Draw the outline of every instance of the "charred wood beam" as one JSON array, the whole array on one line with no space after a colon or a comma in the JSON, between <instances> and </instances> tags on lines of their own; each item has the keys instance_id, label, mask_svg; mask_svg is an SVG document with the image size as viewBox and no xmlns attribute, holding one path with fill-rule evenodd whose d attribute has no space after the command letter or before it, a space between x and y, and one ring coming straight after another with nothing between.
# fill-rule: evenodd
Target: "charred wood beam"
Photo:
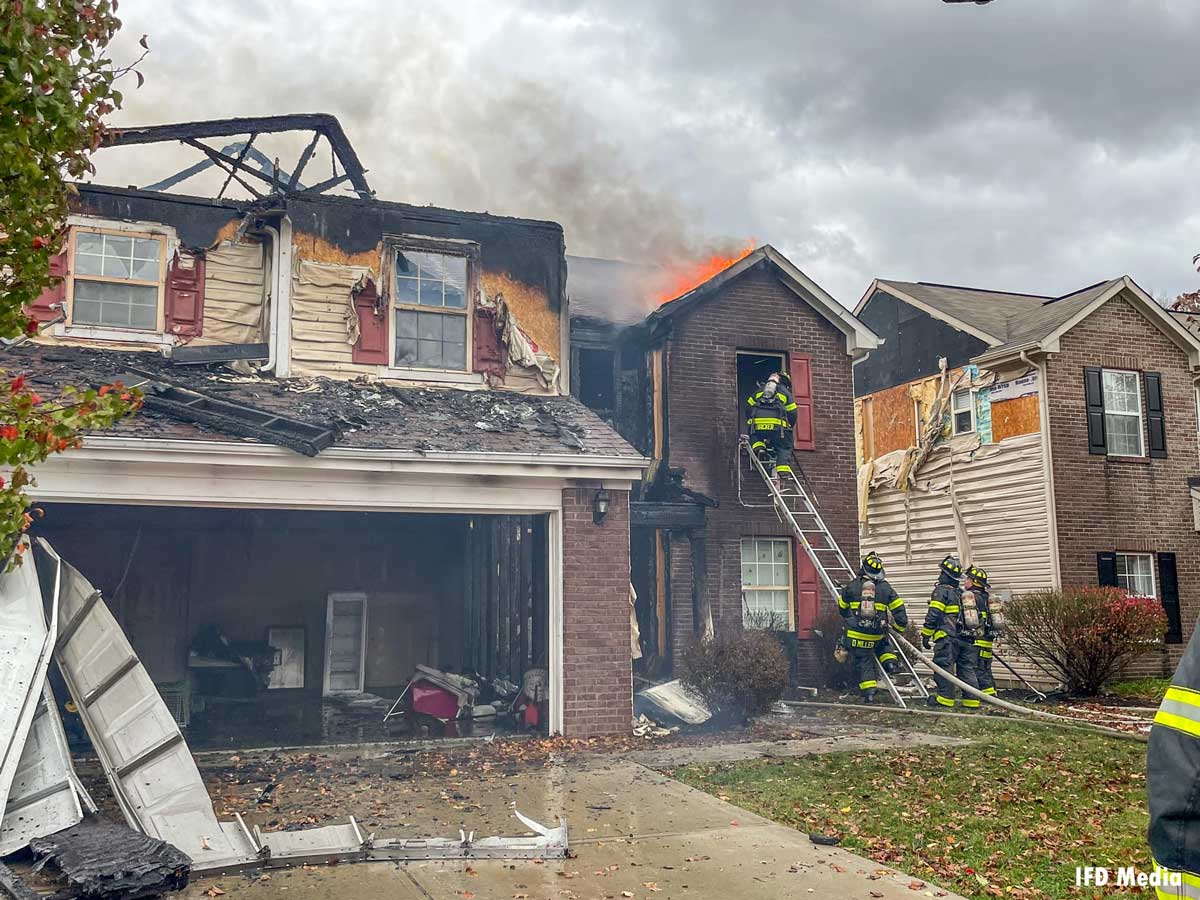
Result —
<instances>
[{"instance_id":1,"label":"charred wood beam","mask_svg":"<svg viewBox=\"0 0 1200 900\"><path fill-rule=\"evenodd\" d=\"M262 200L267 196L255 188L237 174L238 166L234 165L234 159L199 142L190 140L184 142L200 150L219 168L239 183L257 199ZM257 177L262 177L260 174L243 165L240 170Z\"/></svg>"},{"instance_id":2,"label":"charred wood beam","mask_svg":"<svg viewBox=\"0 0 1200 900\"><path fill-rule=\"evenodd\" d=\"M185 139L184 143L202 151L215 163L222 165L222 168L231 168L236 171L241 171L271 186L275 185L273 178L246 165L237 158L228 155L195 139Z\"/></svg>"},{"instance_id":3,"label":"charred wood beam","mask_svg":"<svg viewBox=\"0 0 1200 900\"><path fill-rule=\"evenodd\" d=\"M244 167L244 161L253 143L257 136L257 133L251 133L247 141L245 142L236 159L235 164L238 169ZM217 195L217 199L222 198L225 192L234 176L234 172L229 170L227 177Z\"/></svg>"},{"instance_id":4,"label":"charred wood beam","mask_svg":"<svg viewBox=\"0 0 1200 900\"><path fill-rule=\"evenodd\" d=\"M300 176L310 159L321 137L321 132L314 132L313 137L303 152L294 169L290 180L288 184L288 190L296 190L300 184Z\"/></svg>"},{"instance_id":5,"label":"charred wood beam","mask_svg":"<svg viewBox=\"0 0 1200 900\"><path fill-rule=\"evenodd\" d=\"M641 527L677 529L703 528L706 520L705 507L695 503L671 502L633 501L631 505L631 513L630 526Z\"/></svg>"},{"instance_id":6,"label":"charred wood beam","mask_svg":"<svg viewBox=\"0 0 1200 900\"><path fill-rule=\"evenodd\" d=\"M693 627L695 634L706 637L710 636L711 606L709 602L707 587L706 536L704 529L694 529L687 532L691 552L692 576Z\"/></svg>"},{"instance_id":7,"label":"charred wood beam","mask_svg":"<svg viewBox=\"0 0 1200 900\"><path fill-rule=\"evenodd\" d=\"M311 194L318 194L351 179L349 173L343 173L332 177L300 191L298 193Z\"/></svg>"},{"instance_id":8,"label":"charred wood beam","mask_svg":"<svg viewBox=\"0 0 1200 900\"><path fill-rule=\"evenodd\" d=\"M105 146L121 146L179 140L185 141L206 138L255 133L273 133L291 131L314 131L325 135L358 195L366 199L374 195L365 178L365 170L337 118L329 114L311 113L273 116L233 118L113 130L106 136Z\"/></svg>"}]
</instances>

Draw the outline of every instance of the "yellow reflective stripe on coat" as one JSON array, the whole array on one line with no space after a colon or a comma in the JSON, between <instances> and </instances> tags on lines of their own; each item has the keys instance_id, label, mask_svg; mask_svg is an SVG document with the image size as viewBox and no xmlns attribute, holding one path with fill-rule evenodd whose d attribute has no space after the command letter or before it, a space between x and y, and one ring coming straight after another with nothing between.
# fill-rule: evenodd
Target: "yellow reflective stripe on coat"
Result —
<instances>
[{"instance_id":1,"label":"yellow reflective stripe on coat","mask_svg":"<svg viewBox=\"0 0 1200 900\"><path fill-rule=\"evenodd\" d=\"M765 425L782 425L786 423L783 419L776 417L750 417L747 422L756 427L761 427Z\"/></svg>"},{"instance_id":2,"label":"yellow reflective stripe on coat","mask_svg":"<svg viewBox=\"0 0 1200 900\"><path fill-rule=\"evenodd\" d=\"M1183 897L1189 900L1200 900L1200 878L1190 873L1169 869L1156 863L1155 872L1161 878L1161 886L1155 887L1158 900L1178 900Z\"/></svg>"},{"instance_id":3,"label":"yellow reflective stripe on coat","mask_svg":"<svg viewBox=\"0 0 1200 900\"><path fill-rule=\"evenodd\" d=\"M876 642L882 638L882 634L869 633L848 629L846 633L852 640L859 640L863 641Z\"/></svg>"},{"instance_id":4,"label":"yellow reflective stripe on coat","mask_svg":"<svg viewBox=\"0 0 1200 900\"><path fill-rule=\"evenodd\" d=\"M797 410L797 404L794 402L790 402L784 407L787 412L792 412Z\"/></svg>"},{"instance_id":5,"label":"yellow reflective stripe on coat","mask_svg":"<svg viewBox=\"0 0 1200 900\"><path fill-rule=\"evenodd\" d=\"M903 606L905 601L898 597L886 605L888 609L893 611Z\"/></svg>"},{"instance_id":6,"label":"yellow reflective stripe on coat","mask_svg":"<svg viewBox=\"0 0 1200 900\"><path fill-rule=\"evenodd\" d=\"M936 600L931 600L929 603L929 607L940 611L945 612L947 608L944 602Z\"/></svg>"},{"instance_id":7,"label":"yellow reflective stripe on coat","mask_svg":"<svg viewBox=\"0 0 1200 900\"><path fill-rule=\"evenodd\" d=\"M1200 693L1173 685L1168 689L1153 722L1195 737L1200 737Z\"/></svg>"},{"instance_id":8,"label":"yellow reflective stripe on coat","mask_svg":"<svg viewBox=\"0 0 1200 900\"><path fill-rule=\"evenodd\" d=\"M974 641L974 645L981 648L990 649L994 646L994 642L990 640L984 639L977 639Z\"/></svg>"}]
</instances>

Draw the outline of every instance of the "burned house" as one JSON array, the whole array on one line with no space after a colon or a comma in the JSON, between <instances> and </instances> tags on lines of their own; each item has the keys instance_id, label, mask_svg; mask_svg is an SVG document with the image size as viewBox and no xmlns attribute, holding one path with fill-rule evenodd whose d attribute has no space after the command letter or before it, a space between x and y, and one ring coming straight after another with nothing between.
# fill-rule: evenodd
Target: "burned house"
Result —
<instances>
[{"instance_id":1,"label":"burned house","mask_svg":"<svg viewBox=\"0 0 1200 900\"><path fill-rule=\"evenodd\" d=\"M855 311L885 342L855 369L855 406L862 544L884 555L893 584L920 611L943 555L954 551L987 569L1001 596L1066 585L1114 585L1161 601L1169 624L1163 643L1138 664L1147 674L1170 675L1200 611L1200 573L1190 484L1196 484L1197 430L1196 376L1200 360L1200 339L1127 277L1102 282L1061 297L1014 294L946 285L877 280L866 292ZM1026 667L1027 676L1042 678L1040 670Z\"/></svg>"},{"instance_id":2,"label":"burned house","mask_svg":"<svg viewBox=\"0 0 1200 900\"><path fill-rule=\"evenodd\" d=\"M810 664L811 641L823 593L813 564L771 508L765 486L751 472L739 452L739 436L745 431L743 401L773 371L789 371L799 409L794 452L799 468L839 546L853 560L858 546L854 509L852 365L878 345L874 333L771 246L764 245L677 297L658 299L644 271L608 261L568 258L574 392L608 418L652 463L632 496L631 553L642 647L651 674L665 673L695 636L716 629L764 624L795 635L800 667Z\"/></svg>"},{"instance_id":3,"label":"burned house","mask_svg":"<svg viewBox=\"0 0 1200 900\"><path fill-rule=\"evenodd\" d=\"M646 464L640 453L567 391L570 358L563 230L556 223L409 205L375 199L344 135L331 116L304 116L202 123L123 132L115 144L182 139L228 176L216 197L185 196L163 190L81 185L71 204L65 248L54 264L61 279L31 310L42 326L37 340L9 350L5 366L45 389L119 381L140 386L147 400L141 414L39 468L36 497L47 513L37 528L103 592L142 661L181 721L214 722L223 742L300 742L323 737L332 698L368 704L373 729L421 666L471 677L502 715L514 689L528 696L524 722L546 731L582 735L626 731L631 721L628 499ZM290 128L312 130L312 141L291 169L251 164L256 135ZM323 181L310 162L321 139L332 147L334 173ZM238 134L250 139L219 150L205 140ZM243 187L241 200L222 196L231 182Z\"/></svg>"}]
</instances>

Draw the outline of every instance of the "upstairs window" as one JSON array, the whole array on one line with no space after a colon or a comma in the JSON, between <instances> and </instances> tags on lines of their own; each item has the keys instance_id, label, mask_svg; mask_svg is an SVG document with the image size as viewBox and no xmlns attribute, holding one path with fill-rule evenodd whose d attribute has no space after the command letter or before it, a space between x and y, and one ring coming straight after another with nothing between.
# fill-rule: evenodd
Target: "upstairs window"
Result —
<instances>
[{"instance_id":1,"label":"upstairs window","mask_svg":"<svg viewBox=\"0 0 1200 900\"><path fill-rule=\"evenodd\" d=\"M394 298L395 348L394 365L398 367L463 371L467 370L468 261L466 257L427 251L401 249L396 251L396 272Z\"/></svg>"},{"instance_id":2,"label":"upstairs window","mask_svg":"<svg viewBox=\"0 0 1200 900\"><path fill-rule=\"evenodd\" d=\"M165 242L162 238L149 235L78 229L73 230L73 263L71 267L70 325L89 326L146 331L160 331L160 302L164 264Z\"/></svg>"},{"instance_id":3,"label":"upstairs window","mask_svg":"<svg viewBox=\"0 0 1200 900\"><path fill-rule=\"evenodd\" d=\"M1102 374L1104 417L1108 455L1138 457L1143 456L1143 426L1139 376L1137 372L1104 369Z\"/></svg>"},{"instance_id":4,"label":"upstairs window","mask_svg":"<svg viewBox=\"0 0 1200 900\"><path fill-rule=\"evenodd\" d=\"M957 435L970 433L976 431L974 392L968 389L954 391L951 398L951 412L953 424L953 433Z\"/></svg>"}]
</instances>

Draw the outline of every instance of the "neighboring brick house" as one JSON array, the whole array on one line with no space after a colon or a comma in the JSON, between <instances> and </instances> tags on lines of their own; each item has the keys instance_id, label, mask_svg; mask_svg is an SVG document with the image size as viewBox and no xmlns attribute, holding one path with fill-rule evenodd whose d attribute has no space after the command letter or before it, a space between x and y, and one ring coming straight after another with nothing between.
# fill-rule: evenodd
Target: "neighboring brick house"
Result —
<instances>
[{"instance_id":1,"label":"neighboring brick house","mask_svg":"<svg viewBox=\"0 0 1200 900\"><path fill-rule=\"evenodd\" d=\"M631 551L643 648L652 674L664 674L693 638L707 629L709 616L716 630L756 623L771 615L807 649L818 610L819 589L816 570L768 505L766 492L739 456L737 441L744 428L744 400L773 370L790 370L800 408L795 456L841 548L853 560L859 551L854 516L852 364L878 345L873 333L771 246L763 246L680 297L657 306L617 264L567 258L574 347L596 353L592 367L576 369L575 392L587 399L606 398L601 411L653 462L632 504ZM594 276L608 271L623 276L608 283ZM739 494L739 465L744 477Z\"/></svg>"},{"instance_id":2,"label":"neighboring brick house","mask_svg":"<svg viewBox=\"0 0 1200 900\"><path fill-rule=\"evenodd\" d=\"M390 701L401 694L418 664L519 685L531 671L543 672L538 726L577 737L629 730L631 721L628 495L648 461L566 390L569 350L563 229L552 223L380 201L363 187L350 198L304 188L275 165L269 196L246 200L197 198L156 191L82 185L72 201L66 248L55 264L63 278L31 310L44 329L36 342L9 350L5 368L23 371L46 396L65 385L138 382L146 393L146 408L132 420L39 467L36 497L48 513L37 530L103 591L157 684L193 701L193 731L216 712L233 717L228 684L218 683L213 634L277 655L268 684L249 689L224 742L291 743L327 738L327 703L369 691ZM229 123L190 123L190 132L229 134ZM384 715L378 709L367 724L376 732Z\"/></svg>"},{"instance_id":3,"label":"neighboring brick house","mask_svg":"<svg viewBox=\"0 0 1200 900\"><path fill-rule=\"evenodd\" d=\"M857 453L860 470L860 518L863 546L883 553L893 580L918 609L924 606L942 554L958 550L989 570L997 590L1013 593L1068 584L1114 584L1161 600L1170 625L1162 649L1139 660L1138 670L1169 675L1200 611L1200 565L1190 489L1200 461L1195 380L1200 362L1200 339L1127 277L1110 280L1061 297L1012 294L941 285L878 280L870 286L855 312L885 340L883 346L855 369Z\"/></svg>"}]
</instances>

